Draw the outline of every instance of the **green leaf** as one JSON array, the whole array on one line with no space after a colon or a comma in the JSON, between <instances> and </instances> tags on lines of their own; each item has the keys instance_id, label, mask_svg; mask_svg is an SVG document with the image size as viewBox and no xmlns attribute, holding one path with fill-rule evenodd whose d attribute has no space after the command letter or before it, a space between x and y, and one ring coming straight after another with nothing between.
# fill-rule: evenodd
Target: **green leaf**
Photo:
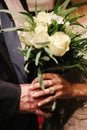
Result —
<instances>
[{"instance_id":1,"label":"green leaf","mask_svg":"<svg viewBox=\"0 0 87 130\"><path fill-rule=\"evenodd\" d=\"M65 2L62 2L64 3L60 5L60 0L58 0L56 3L54 10L54 13L61 16L65 18L72 12L76 10L78 7L82 6L87 5L87 2L82 2L75 4L69 8L66 9L66 8L71 0L65 0Z\"/></svg>"},{"instance_id":2,"label":"green leaf","mask_svg":"<svg viewBox=\"0 0 87 130\"><path fill-rule=\"evenodd\" d=\"M25 57L27 53L27 50L26 49L18 48L20 52L21 55L22 53Z\"/></svg>"},{"instance_id":3,"label":"green leaf","mask_svg":"<svg viewBox=\"0 0 87 130\"><path fill-rule=\"evenodd\" d=\"M33 22L34 24L34 20L32 14L28 12L25 10L23 11L20 12L20 13L26 16L26 20L30 22L31 24Z\"/></svg>"},{"instance_id":4,"label":"green leaf","mask_svg":"<svg viewBox=\"0 0 87 130\"><path fill-rule=\"evenodd\" d=\"M65 18L72 12L78 8L76 7L72 7L74 8L64 9L65 10L62 9L58 10L57 15L59 15Z\"/></svg>"},{"instance_id":5,"label":"green leaf","mask_svg":"<svg viewBox=\"0 0 87 130\"><path fill-rule=\"evenodd\" d=\"M60 11L62 17L63 15L65 18L69 16L67 15L69 15L77 9L77 7L73 7L68 9L67 9L63 11L62 10L62 14Z\"/></svg>"},{"instance_id":6,"label":"green leaf","mask_svg":"<svg viewBox=\"0 0 87 130\"><path fill-rule=\"evenodd\" d=\"M7 13L11 15L14 14L16 15L16 13L6 9L0 9L0 12L5 13Z\"/></svg>"},{"instance_id":7,"label":"green leaf","mask_svg":"<svg viewBox=\"0 0 87 130\"><path fill-rule=\"evenodd\" d=\"M26 64L24 68L24 69L27 73L31 73L30 72L28 69L29 62L27 63Z\"/></svg>"},{"instance_id":8,"label":"green leaf","mask_svg":"<svg viewBox=\"0 0 87 130\"><path fill-rule=\"evenodd\" d=\"M38 78L40 86L42 89L43 91L45 88L45 86L43 81L42 74L40 68L38 68Z\"/></svg>"},{"instance_id":9,"label":"green leaf","mask_svg":"<svg viewBox=\"0 0 87 130\"><path fill-rule=\"evenodd\" d=\"M66 18L66 20L70 22L72 25L73 22L77 23L76 20L86 15L81 15L79 16L74 16L70 18ZM79 24L79 25L83 26L80 24Z\"/></svg>"},{"instance_id":10,"label":"green leaf","mask_svg":"<svg viewBox=\"0 0 87 130\"><path fill-rule=\"evenodd\" d=\"M55 72L59 71L63 71L62 72L69 69L76 68L80 68L81 67L79 63L78 64L74 64L66 65L64 67L64 65L52 67L50 67L44 70L47 71L57 71Z\"/></svg>"},{"instance_id":11,"label":"green leaf","mask_svg":"<svg viewBox=\"0 0 87 130\"><path fill-rule=\"evenodd\" d=\"M51 59L47 56L44 56L40 58L45 61L49 61Z\"/></svg>"},{"instance_id":12,"label":"green leaf","mask_svg":"<svg viewBox=\"0 0 87 130\"><path fill-rule=\"evenodd\" d=\"M60 7L59 5L60 10L65 10L71 0L65 0L65 2L63 2L63 3Z\"/></svg>"},{"instance_id":13,"label":"green leaf","mask_svg":"<svg viewBox=\"0 0 87 130\"><path fill-rule=\"evenodd\" d=\"M83 2L79 2L71 6L74 7L79 7L87 5L87 1Z\"/></svg>"},{"instance_id":14,"label":"green leaf","mask_svg":"<svg viewBox=\"0 0 87 130\"><path fill-rule=\"evenodd\" d=\"M22 27L12 27L12 28L0 29L0 33L5 32L17 31L18 29L20 32L21 28Z\"/></svg>"},{"instance_id":15,"label":"green leaf","mask_svg":"<svg viewBox=\"0 0 87 130\"><path fill-rule=\"evenodd\" d=\"M32 45L28 50L26 56L26 60L28 60L31 54L32 49Z\"/></svg>"},{"instance_id":16,"label":"green leaf","mask_svg":"<svg viewBox=\"0 0 87 130\"><path fill-rule=\"evenodd\" d=\"M52 57L52 54L49 48L48 47L44 47L45 52L51 57Z\"/></svg>"},{"instance_id":17,"label":"green leaf","mask_svg":"<svg viewBox=\"0 0 87 130\"><path fill-rule=\"evenodd\" d=\"M37 17L38 12L37 7L38 7L37 2L36 0L35 2L35 16Z\"/></svg>"},{"instance_id":18,"label":"green leaf","mask_svg":"<svg viewBox=\"0 0 87 130\"><path fill-rule=\"evenodd\" d=\"M48 45L50 42L48 41L44 42L36 43L34 44L39 45L43 47Z\"/></svg>"},{"instance_id":19,"label":"green leaf","mask_svg":"<svg viewBox=\"0 0 87 130\"><path fill-rule=\"evenodd\" d=\"M58 10L60 4L60 0L57 0L57 1L54 8L54 13L56 14Z\"/></svg>"},{"instance_id":20,"label":"green leaf","mask_svg":"<svg viewBox=\"0 0 87 130\"><path fill-rule=\"evenodd\" d=\"M68 5L70 1L71 0L66 0L63 4L59 6L59 4L58 6L59 2L56 3L56 7L54 9L54 13L63 17L65 17L77 8L78 7L75 7L67 9L66 8Z\"/></svg>"},{"instance_id":21,"label":"green leaf","mask_svg":"<svg viewBox=\"0 0 87 130\"><path fill-rule=\"evenodd\" d=\"M35 60L35 65L38 66L40 57L41 57L41 51L37 53Z\"/></svg>"},{"instance_id":22,"label":"green leaf","mask_svg":"<svg viewBox=\"0 0 87 130\"><path fill-rule=\"evenodd\" d=\"M52 56L52 57L50 58L54 60L57 65L58 63L58 62L56 58Z\"/></svg>"},{"instance_id":23,"label":"green leaf","mask_svg":"<svg viewBox=\"0 0 87 130\"><path fill-rule=\"evenodd\" d=\"M45 52L49 55L49 57L55 61L56 63L57 65L58 63L58 62L55 57L54 58L49 48L45 47L44 48Z\"/></svg>"},{"instance_id":24,"label":"green leaf","mask_svg":"<svg viewBox=\"0 0 87 130\"><path fill-rule=\"evenodd\" d=\"M34 30L36 26L36 24L34 20L33 15L29 12L28 12L25 10L21 12L20 13L26 16L26 19L25 20L30 23L29 28L30 26L31 30Z\"/></svg>"},{"instance_id":25,"label":"green leaf","mask_svg":"<svg viewBox=\"0 0 87 130\"><path fill-rule=\"evenodd\" d=\"M49 26L48 24L48 34L51 35L58 31L58 28L59 26L56 20L52 20L52 22Z\"/></svg>"},{"instance_id":26,"label":"green leaf","mask_svg":"<svg viewBox=\"0 0 87 130\"><path fill-rule=\"evenodd\" d=\"M34 30L36 26L36 23L34 21L33 15L25 10L18 13L10 11L6 9L0 9L0 12L5 13L7 13L11 15L16 17L16 18L20 17L19 18L23 19L23 20L28 22L29 23L29 27L27 28L25 28L23 27L24 28L18 27L17 31L18 30L20 29L22 31L29 31L29 29L32 30ZM22 14L26 17L21 17L23 16L19 14ZM14 31L14 30L13 29L13 31Z\"/></svg>"}]
</instances>

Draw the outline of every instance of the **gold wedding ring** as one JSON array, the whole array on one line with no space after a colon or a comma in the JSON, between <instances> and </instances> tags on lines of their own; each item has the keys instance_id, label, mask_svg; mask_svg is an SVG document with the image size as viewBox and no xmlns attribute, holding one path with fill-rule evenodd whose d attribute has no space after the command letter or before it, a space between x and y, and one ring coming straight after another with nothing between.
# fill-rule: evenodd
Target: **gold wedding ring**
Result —
<instances>
[{"instance_id":1,"label":"gold wedding ring","mask_svg":"<svg viewBox=\"0 0 87 130\"><path fill-rule=\"evenodd\" d=\"M54 94L55 93L54 88L50 87L49 90L49 94Z\"/></svg>"}]
</instances>

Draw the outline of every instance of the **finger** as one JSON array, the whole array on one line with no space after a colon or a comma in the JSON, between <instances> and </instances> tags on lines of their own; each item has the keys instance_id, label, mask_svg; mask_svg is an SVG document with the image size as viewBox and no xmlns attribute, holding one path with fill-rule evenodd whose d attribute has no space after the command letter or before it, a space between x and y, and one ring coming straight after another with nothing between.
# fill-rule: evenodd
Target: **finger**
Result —
<instances>
[{"instance_id":1,"label":"finger","mask_svg":"<svg viewBox=\"0 0 87 130\"><path fill-rule=\"evenodd\" d=\"M40 115L38 116L48 117L48 118L52 116L52 114L50 113L43 112L42 110L38 109L35 111L35 114Z\"/></svg>"},{"instance_id":2,"label":"finger","mask_svg":"<svg viewBox=\"0 0 87 130\"><path fill-rule=\"evenodd\" d=\"M44 81L47 80L45 81L49 81L49 80L53 82L54 80L54 83L61 83L62 81L61 77L60 76L60 75L52 73L47 73L42 75Z\"/></svg>"},{"instance_id":3,"label":"finger","mask_svg":"<svg viewBox=\"0 0 87 130\"><path fill-rule=\"evenodd\" d=\"M47 97L46 99L44 99L38 103L38 107L44 106L45 105L55 100L53 96L51 96Z\"/></svg>"},{"instance_id":4,"label":"finger","mask_svg":"<svg viewBox=\"0 0 87 130\"><path fill-rule=\"evenodd\" d=\"M48 79L53 79L54 77L54 79L58 77L58 75L53 73L46 73L42 75L43 79L50 80Z\"/></svg>"},{"instance_id":5,"label":"finger","mask_svg":"<svg viewBox=\"0 0 87 130\"><path fill-rule=\"evenodd\" d=\"M49 94L49 90L47 89L43 90L42 90L38 92L32 93L32 98L36 98L43 97L44 95L44 97Z\"/></svg>"},{"instance_id":6,"label":"finger","mask_svg":"<svg viewBox=\"0 0 87 130\"><path fill-rule=\"evenodd\" d=\"M51 102L56 100L61 97L62 93L61 91L56 94L52 96L50 96L46 98L39 102L38 103L38 107L44 106L45 105Z\"/></svg>"},{"instance_id":7,"label":"finger","mask_svg":"<svg viewBox=\"0 0 87 130\"><path fill-rule=\"evenodd\" d=\"M57 80L53 79L49 80L44 80L45 89L46 88L50 86L54 86L53 85L57 84ZM40 89L41 87L38 81L37 83L35 83L31 84L30 89L34 90L35 89Z\"/></svg>"},{"instance_id":8,"label":"finger","mask_svg":"<svg viewBox=\"0 0 87 130\"><path fill-rule=\"evenodd\" d=\"M59 74L50 73L46 73L42 75L42 76L44 80L46 79L47 80L55 78L53 79L55 79L61 76L57 75ZM33 83L37 83L38 81L38 77L36 78L31 82Z\"/></svg>"},{"instance_id":9,"label":"finger","mask_svg":"<svg viewBox=\"0 0 87 130\"><path fill-rule=\"evenodd\" d=\"M45 89L46 88L50 86L52 86L56 84L57 80L53 79L54 80L44 80ZM39 83L39 82L35 83L34 83L30 85L29 89L32 90L41 89L41 87Z\"/></svg>"},{"instance_id":10,"label":"finger","mask_svg":"<svg viewBox=\"0 0 87 130\"><path fill-rule=\"evenodd\" d=\"M39 82L37 83L31 84L29 88L31 90L41 89L40 84L39 86Z\"/></svg>"},{"instance_id":11,"label":"finger","mask_svg":"<svg viewBox=\"0 0 87 130\"><path fill-rule=\"evenodd\" d=\"M45 87L54 86L56 84L61 84L62 80L61 80L60 76L56 75L58 74L54 74L46 73L48 74L43 74L44 85ZM36 85L33 81L33 84L35 89L40 88L39 84L38 83L38 79L36 79L37 83Z\"/></svg>"},{"instance_id":12,"label":"finger","mask_svg":"<svg viewBox=\"0 0 87 130\"><path fill-rule=\"evenodd\" d=\"M51 102L47 104L42 107L43 108L48 109L46 108L51 108L53 104L53 102Z\"/></svg>"},{"instance_id":13,"label":"finger","mask_svg":"<svg viewBox=\"0 0 87 130\"><path fill-rule=\"evenodd\" d=\"M57 80L53 79L49 80L44 80L44 84L46 88L51 86L55 86L53 85L57 84Z\"/></svg>"},{"instance_id":14,"label":"finger","mask_svg":"<svg viewBox=\"0 0 87 130\"><path fill-rule=\"evenodd\" d=\"M54 95L56 91L55 86L54 87L50 87L43 90L41 90L37 92L34 93L34 91L31 96L33 97L31 98L35 98L44 97L48 95Z\"/></svg>"},{"instance_id":15,"label":"finger","mask_svg":"<svg viewBox=\"0 0 87 130\"><path fill-rule=\"evenodd\" d=\"M55 85L51 87L49 87L43 90L39 90L38 92L33 92L32 95L33 98L46 97L48 94L48 96L55 95L57 93L61 92L62 90L62 86L60 85Z\"/></svg>"},{"instance_id":16,"label":"finger","mask_svg":"<svg viewBox=\"0 0 87 130\"><path fill-rule=\"evenodd\" d=\"M43 79L48 79L53 78L53 74L51 73L47 73L42 75ZM37 83L38 81L38 77L37 77L31 82L33 83Z\"/></svg>"},{"instance_id":17,"label":"finger","mask_svg":"<svg viewBox=\"0 0 87 130\"><path fill-rule=\"evenodd\" d=\"M32 82L32 84L35 83L39 82L38 81L38 77L36 77Z\"/></svg>"}]
</instances>

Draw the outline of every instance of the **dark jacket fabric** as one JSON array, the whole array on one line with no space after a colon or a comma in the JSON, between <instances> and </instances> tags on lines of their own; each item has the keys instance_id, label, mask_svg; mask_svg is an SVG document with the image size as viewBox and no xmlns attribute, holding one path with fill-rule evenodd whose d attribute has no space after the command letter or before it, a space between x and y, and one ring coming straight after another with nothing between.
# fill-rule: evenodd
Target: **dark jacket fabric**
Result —
<instances>
[{"instance_id":1,"label":"dark jacket fabric","mask_svg":"<svg viewBox=\"0 0 87 130\"><path fill-rule=\"evenodd\" d=\"M27 76L24 70L24 61L23 57L19 52L18 47L21 47L21 45L16 31L12 32L0 33L0 130L34 130L38 130L38 125L37 118L36 116L32 114L28 114L20 113L18 112L18 108L20 97L21 92L20 88L18 84L23 83L25 83L30 80L26 78L28 77ZM14 26L14 22L11 18L11 16L5 13L0 13L0 28L5 28L12 27ZM6 6L4 2L4 0L0 0L0 9L6 8Z\"/></svg>"}]
</instances>

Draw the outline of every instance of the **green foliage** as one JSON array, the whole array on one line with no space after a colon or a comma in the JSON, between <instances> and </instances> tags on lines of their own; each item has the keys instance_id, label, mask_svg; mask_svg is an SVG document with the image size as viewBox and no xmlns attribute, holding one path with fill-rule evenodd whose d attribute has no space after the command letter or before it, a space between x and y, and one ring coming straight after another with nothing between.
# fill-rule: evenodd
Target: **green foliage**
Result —
<instances>
[{"instance_id":1,"label":"green foliage","mask_svg":"<svg viewBox=\"0 0 87 130\"><path fill-rule=\"evenodd\" d=\"M71 40L70 47L69 51L64 55L61 57L57 57L53 55L48 47L49 43L50 44L49 40L46 42L35 43L36 46L42 46L39 48L37 48L33 45L28 45L25 40L24 37L21 37L21 41L25 44L25 48L19 48L20 53L24 55L26 61L25 70L28 74L30 72L29 69L29 65L32 63L36 66L38 78L41 87L44 91L45 88L42 76L42 72L45 65L45 63L52 62L54 62L54 64L57 64L57 67L52 66L48 68L47 67L47 71L51 70L59 72L59 71L63 72L68 69L75 68L77 68L83 72L87 72L87 59L84 58L87 53L87 38L81 38L81 37L83 33L82 32L77 33L73 33L73 29L72 25L75 25L81 27L85 30L87 31L87 30L84 26L77 22L78 18L80 18L84 16L84 14L79 15L77 16L73 15L73 13L78 7L82 6L87 5L87 2L82 2L74 5L69 8L67 8L68 4L69 4L70 0L65 0L65 2L64 3L60 5L60 0L57 0L53 13L59 16L62 16L63 18L63 22L65 23L59 24L58 23L56 20L52 19L51 24L48 24L48 29L47 31L49 36L51 36L56 32L61 31L68 35L69 36ZM31 13L24 10L24 11L19 12L24 16L24 22L25 20L28 24L28 26L26 27L17 27L2 29L1 27L0 33L4 32L19 31L34 32L35 30L36 24L34 20L34 18ZM0 12L7 13L11 15L15 15L16 17L16 13L14 13L8 10L1 10L0 8ZM38 12L37 9L37 1L35 4L35 16L37 17ZM67 28L66 25L67 21L70 25L68 26L71 28ZM21 18L19 14L19 16L17 15L18 18Z\"/></svg>"},{"instance_id":2,"label":"green foliage","mask_svg":"<svg viewBox=\"0 0 87 130\"><path fill-rule=\"evenodd\" d=\"M40 68L38 68L38 78L40 85L43 91L45 88L43 81L42 74Z\"/></svg>"},{"instance_id":3,"label":"green foliage","mask_svg":"<svg viewBox=\"0 0 87 130\"><path fill-rule=\"evenodd\" d=\"M35 24L33 17L31 13L26 11L21 11L23 12L19 12L24 15L25 15L25 22L26 20L29 24L30 31L31 29L33 32L36 26L36 22Z\"/></svg>"},{"instance_id":4,"label":"green foliage","mask_svg":"<svg viewBox=\"0 0 87 130\"><path fill-rule=\"evenodd\" d=\"M67 0L62 4L61 5L59 4L60 2L61 1L57 0L57 2L54 9L54 13L60 16L63 16L64 18L78 7L72 7L66 10L66 8L68 5L70 1L71 0ZM59 7L59 5L60 5L60 6Z\"/></svg>"},{"instance_id":5,"label":"green foliage","mask_svg":"<svg viewBox=\"0 0 87 130\"><path fill-rule=\"evenodd\" d=\"M57 0L56 4L54 8L54 13L65 18L65 19L73 12L77 9L79 9L77 8L85 5L87 5L87 2L82 2L75 4L67 9L66 9L68 5L71 0L65 0L65 2L62 2L64 3L60 5L60 0ZM74 15L73 18L75 17ZM76 19L75 18L75 20L76 20Z\"/></svg>"}]
</instances>

